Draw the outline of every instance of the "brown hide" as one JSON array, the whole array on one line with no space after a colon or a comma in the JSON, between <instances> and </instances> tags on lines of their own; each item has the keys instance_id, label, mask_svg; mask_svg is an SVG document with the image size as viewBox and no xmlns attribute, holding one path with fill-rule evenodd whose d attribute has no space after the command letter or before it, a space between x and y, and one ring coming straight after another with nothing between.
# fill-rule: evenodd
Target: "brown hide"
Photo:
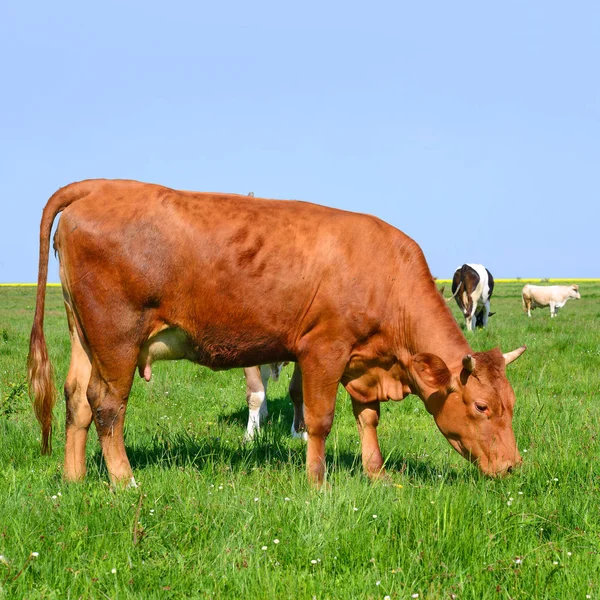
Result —
<instances>
[{"instance_id":1,"label":"brown hide","mask_svg":"<svg viewBox=\"0 0 600 600\"><path fill-rule=\"evenodd\" d=\"M435 285L419 246L402 232L374 217L296 201L277 201L227 194L185 192L132 181L89 180L60 189L47 203L41 223L39 288L29 357L30 383L46 446L49 438L53 397L42 325L50 230L57 212L63 211L55 239L74 349L66 392L67 410L65 477L76 480L85 474L85 437L93 417L112 481L131 480L132 474L123 443L123 421L135 367L148 380L153 360L185 358L218 370L295 359L300 365L306 429L308 434L307 467L310 479L320 484L325 474L325 440L332 425L337 387L341 381L350 392L362 442L363 463L369 475L378 476L383 465L376 434L380 401L399 400L412 391L420 396L453 446L489 474L503 473L519 461L510 419L514 396L502 369L493 361L480 360L480 372L461 382L462 360L471 350ZM460 428L477 397L489 404L488 426Z\"/></svg>"}]
</instances>

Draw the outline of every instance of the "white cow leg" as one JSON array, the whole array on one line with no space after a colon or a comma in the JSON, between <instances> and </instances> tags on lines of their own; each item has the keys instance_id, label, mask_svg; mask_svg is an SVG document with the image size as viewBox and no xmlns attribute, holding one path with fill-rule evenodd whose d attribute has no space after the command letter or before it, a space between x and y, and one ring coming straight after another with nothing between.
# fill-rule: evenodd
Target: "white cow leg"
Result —
<instances>
[{"instance_id":1,"label":"white cow leg","mask_svg":"<svg viewBox=\"0 0 600 600\"><path fill-rule=\"evenodd\" d=\"M244 373L246 380L246 398L249 411L249 415L245 440L253 439L256 431L258 431L265 420L267 415L266 390L266 385L263 378L262 368L257 367L244 368Z\"/></svg>"},{"instance_id":2,"label":"white cow leg","mask_svg":"<svg viewBox=\"0 0 600 600\"><path fill-rule=\"evenodd\" d=\"M469 315L465 317L466 323L466 329L469 331L474 331L475 327L474 319L474 315Z\"/></svg>"},{"instance_id":3,"label":"white cow leg","mask_svg":"<svg viewBox=\"0 0 600 600\"><path fill-rule=\"evenodd\" d=\"M555 307L554 303L550 303L550 308L551 318L555 317L556 315Z\"/></svg>"},{"instance_id":4,"label":"white cow leg","mask_svg":"<svg viewBox=\"0 0 600 600\"><path fill-rule=\"evenodd\" d=\"M266 411L265 392L252 392L248 398L249 414L248 422L247 426L246 439L252 439L254 436L256 431L259 431L261 425L264 420L264 414Z\"/></svg>"}]
</instances>

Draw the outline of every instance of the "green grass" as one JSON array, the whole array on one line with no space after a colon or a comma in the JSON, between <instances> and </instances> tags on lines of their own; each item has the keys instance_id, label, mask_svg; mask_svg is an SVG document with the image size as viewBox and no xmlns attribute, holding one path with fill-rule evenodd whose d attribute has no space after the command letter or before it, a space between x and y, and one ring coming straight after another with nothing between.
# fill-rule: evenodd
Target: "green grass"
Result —
<instances>
[{"instance_id":1,"label":"green grass","mask_svg":"<svg viewBox=\"0 0 600 600\"><path fill-rule=\"evenodd\" d=\"M292 366L269 389L270 423L258 441L242 444L247 415L242 370L218 373L183 362L157 364L150 384L137 378L132 391L126 423L126 446L140 489L113 492L110 487L93 430L88 445L88 477L83 484L65 484L61 475L64 434L64 403L57 405L53 456L39 455L39 432L25 387L25 363L36 288L0 288L0 555L0 598L181 598L185 597L286 598L419 598L573 598L600 597L600 283L581 283L582 300L569 302L556 319L550 320L548 309L537 309L530 320L520 311L520 283L497 284L489 329L468 336L476 351L500 345L505 351L527 343L528 351L508 371L517 395L514 428L524 461L522 469L506 479L487 480L449 447L418 398L382 405L380 441L390 475L389 482L372 484L362 475L357 433L348 396L340 389L335 423L327 445L329 489L320 492L309 488L305 476L303 443L289 438L292 409L287 391ZM60 289L49 287L45 328L58 386L62 387L69 361L69 343Z\"/></svg>"}]
</instances>

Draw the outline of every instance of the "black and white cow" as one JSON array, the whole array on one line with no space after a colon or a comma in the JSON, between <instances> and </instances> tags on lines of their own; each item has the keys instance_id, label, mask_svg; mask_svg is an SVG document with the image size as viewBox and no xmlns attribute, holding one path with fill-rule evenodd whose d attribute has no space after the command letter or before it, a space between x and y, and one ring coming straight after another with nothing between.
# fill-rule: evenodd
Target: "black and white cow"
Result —
<instances>
[{"instance_id":1,"label":"black and white cow","mask_svg":"<svg viewBox=\"0 0 600 600\"><path fill-rule=\"evenodd\" d=\"M466 329L474 331L476 327L486 327L490 314L490 301L494 286L494 280L490 272L482 264L464 264L455 271L452 282L452 292L455 299L466 320Z\"/></svg>"}]
</instances>

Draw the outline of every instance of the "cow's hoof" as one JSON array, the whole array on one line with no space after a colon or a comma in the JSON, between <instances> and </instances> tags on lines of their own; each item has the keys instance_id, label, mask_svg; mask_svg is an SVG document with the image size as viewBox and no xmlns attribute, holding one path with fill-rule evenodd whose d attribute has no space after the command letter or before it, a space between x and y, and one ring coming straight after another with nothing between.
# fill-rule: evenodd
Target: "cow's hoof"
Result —
<instances>
[{"instance_id":1,"label":"cow's hoof","mask_svg":"<svg viewBox=\"0 0 600 600\"><path fill-rule=\"evenodd\" d=\"M296 430L293 424L292 423L291 434L292 438L299 439L301 439L306 442L308 439L308 435L306 431L296 431Z\"/></svg>"}]
</instances>

